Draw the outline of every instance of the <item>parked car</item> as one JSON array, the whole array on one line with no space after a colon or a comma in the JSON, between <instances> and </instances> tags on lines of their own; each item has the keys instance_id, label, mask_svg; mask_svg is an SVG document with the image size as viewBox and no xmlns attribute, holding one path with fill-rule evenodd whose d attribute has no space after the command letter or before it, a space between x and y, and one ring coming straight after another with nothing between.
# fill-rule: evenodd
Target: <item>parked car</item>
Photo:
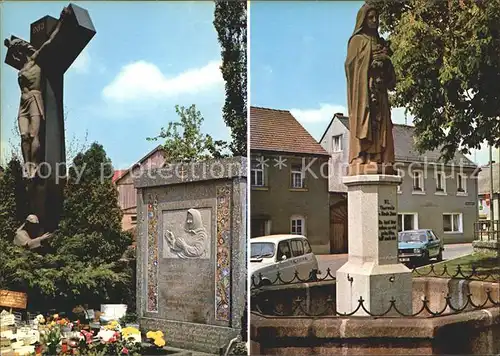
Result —
<instances>
[{"instance_id":1,"label":"parked car","mask_svg":"<svg viewBox=\"0 0 500 356\"><path fill-rule=\"evenodd\" d=\"M306 237L302 235L269 235L251 239L250 274L253 278L254 284L261 285L279 284L283 282L293 281L296 270L301 281L316 277L318 273L318 262L314 254ZM280 272L281 281L277 279L277 272Z\"/></svg>"},{"instance_id":2,"label":"parked car","mask_svg":"<svg viewBox=\"0 0 500 356\"><path fill-rule=\"evenodd\" d=\"M428 263L430 259L434 258L438 261L442 261L444 246L443 241L430 229L421 229L417 230L402 231L398 233L398 253L399 261L403 263L415 264L416 263Z\"/></svg>"}]
</instances>

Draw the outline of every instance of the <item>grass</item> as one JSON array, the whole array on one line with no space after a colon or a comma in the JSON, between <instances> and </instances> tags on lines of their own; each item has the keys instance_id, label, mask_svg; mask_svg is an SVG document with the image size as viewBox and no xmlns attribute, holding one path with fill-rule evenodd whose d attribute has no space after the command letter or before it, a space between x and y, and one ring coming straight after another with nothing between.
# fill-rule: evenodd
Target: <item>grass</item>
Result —
<instances>
[{"instance_id":1,"label":"grass","mask_svg":"<svg viewBox=\"0 0 500 356\"><path fill-rule=\"evenodd\" d=\"M481 254L471 254L456 259L433 266L433 272L431 266L426 266L417 269L419 270L412 273L416 277L426 275L434 277L450 278L451 277L462 278L466 277L472 279L494 281L500 281L500 258Z\"/></svg>"}]
</instances>

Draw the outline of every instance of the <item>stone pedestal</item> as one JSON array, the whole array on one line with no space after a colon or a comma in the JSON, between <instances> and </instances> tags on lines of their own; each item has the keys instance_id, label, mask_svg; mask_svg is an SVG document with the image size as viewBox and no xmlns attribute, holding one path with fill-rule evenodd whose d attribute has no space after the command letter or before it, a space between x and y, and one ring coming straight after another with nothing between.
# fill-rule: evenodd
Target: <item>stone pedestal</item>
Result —
<instances>
[{"instance_id":1,"label":"stone pedestal","mask_svg":"<svg viewBox=\"0 0 500 356\"><path fill-rule=\"evenodd\" d=\"M342 313L352 313L358 306L360 297L364 299L364 307L373 314L381 314L388 310L393 297L396 301L396 307L401 312L406 314L412 313L412 280L411 271L398 261L397 218L397 187L401 182L401 177L393 175L373 175L344 176L343 182L348 188L348 235L349 255L348 262L339 269L336 274L337 282L337 312ZM368 315L364 310L359 309L355 315ZM393 311L388 315L396 315Z\"/></svg>"}]
</instances>

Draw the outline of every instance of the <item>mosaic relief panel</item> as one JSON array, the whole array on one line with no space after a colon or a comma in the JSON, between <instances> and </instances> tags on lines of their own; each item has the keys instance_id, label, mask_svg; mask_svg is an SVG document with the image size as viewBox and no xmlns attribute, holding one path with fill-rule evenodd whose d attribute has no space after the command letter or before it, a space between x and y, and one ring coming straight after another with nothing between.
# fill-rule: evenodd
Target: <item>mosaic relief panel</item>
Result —
<instances>
[{"instance_id":1,"label":"mosaic relief panel","mask_svg":"<svg viewBox=\"0 0 500 356\"><path fill-rule=\"evenodd\" d=\"M215 314L216 320L223 321L230 321L230 303L231 273L230 275L231 265L231 225L230 215L231 203L231 187L228 185L217 187L217 245L215 280Z\"/></svg>"},{"instance_id":2,"label":"mosaic relief panel","mask_svg":"<svg viewBox=\"0 0 500 356\"><path fill-rule=\"evenodd\" d=\"M158 264L159 260L158 217L158 195L148 195L147 214L147 281L147 312L158 312Z\"/></svg>"}]
</instances>

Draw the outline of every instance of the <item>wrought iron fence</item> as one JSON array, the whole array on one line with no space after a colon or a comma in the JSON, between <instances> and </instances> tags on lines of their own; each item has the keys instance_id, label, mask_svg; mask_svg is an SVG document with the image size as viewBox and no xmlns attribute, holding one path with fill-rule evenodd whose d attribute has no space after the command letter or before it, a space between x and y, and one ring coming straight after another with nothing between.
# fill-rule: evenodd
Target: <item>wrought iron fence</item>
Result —
<instances>
[{"instance_id":1,"label":"wrought iron fence","mask_svg":"<svg viewBox=\"0 0 500 356\"><path fill-rule=\"evenodd\" d=\"M251 289L259 288L267 286L284 285L288 285L304 283L320 282L328 280L335 280L336 278L332 274L330 268L327 268L325 276L317 277L321 274L313 269L309 273L308 278L303 279L299 277L299 272L296 270L292 279L288 280L284 280L282 277L282 273L278 271L275 278L265 276L261 273L256 274L258 276L252 275L251 280Z\"/></svg>"},{"instance_id":2,"label":"wrought iron fence","mask_svg":"<svg viewBox=\"0 0 500 356\"><path fill-rule=\"evenodd\" d=\"M431 264L431 265L423 267L425 268L429 268L429 271L425 272L421 272L418 268L414 268L412 272L418 277L447 277L453 279L459 279L472 280L485 281L500 282L500 270L498 273L492 272L487 272L479 270L477 266L471 265L470 269L471 269L470 273L464 272L462 265L457 265L454 273L450 273L446 264L444 264L441 272L437 272L435 265Z\"/></svg>"},{"instance_id":3,"label":"wrought iron fence","mask_svg":"<svg viewBox=\"0 0 500 356\"><path fill-rule=\"evenodd\" d=\"M336 311L336 304L335 300L331 295L326 301L326 305L323 310L314 313L308 312L304 306L305 299L299 297L293 300L293 307L288 311L284 311L274 305L271 307L265 304L270 300L253 300L252 310L263 316L286 316L299 318L302 317L349 317L354 316L360 311L371 317L381 318L406 317L420 317L429 318L456 314L467 311L467 312L500 306L500 300L494 300L491 295L491 290L486 290L486 298L483 303L476 304L472 299L472 294L467 294L467 301L461 306L456 306L451 303L452 298L449 294L445 296L444 306L439 310L435 311L431 310L430 303L426 296L422 300L422 306L418 311L409 314L403 312L397 308L395 298L391 299L387 310L381 313L373 313L367 309L364 303L365 301L361 296L358 300L358 305L352 312L346 313Z\"/></svg>"},{"instance_id":4,"label":"wrought iron fence","mask_svg":"<svg viewBox=\"0 0 500 356\"><path fill-rule=\"evenodd\" d=\"M474 223L474 240L491 241L496 241L500 240L500 220L481 220L483 221L478 221Z\"/></svg>"},{"instance_id":5,"label":"wrought iron fence","mask_svg":"<svg viewBox=\"0 0 500 356\"><path fill-rule=\"evenodd\" d=\"M483 303L476 304L472 299L472 294L468 294L466 304L459 306L453 305L449 294L444 297L443 307L436 311L431 310L427 297L423 297L421 309L408 315L398 309L395 298L391 299L390 304L384 313L373 313L367 310L364 304L364 300L360 297L358 301L358 305L351 313L343 313L337 312L335 299L330 294L320 306L315 305L316 312L309 312L304 305L306 302L304 298L298 297L292 300L275 302L270 300L267 294L261 293L271 286L286 286L317 282L337 280L329 267L324 276L318 277L319 273L311 271L308 278L304 279L300 278L298 271L294 272L294 277L288 280L283 279L280 272L276 272L276 277L272 279L260 273L251 277L252 301L251 310L263 315L284 316L299 316L318 317L327 316L332 317L353 316L361 310L371 317L385 317L389 316L414 317L420 316L431 317L482 309L486 307L500 306L500 300L494 301L489 290L485 290L487 297ZM424 267L429 270L416 268L412 271L415 277L432 277L469 280L500 282L500 273L480 271L476 266L472 265L469 272L458 264L454 272L445 264L440 269L432 264ZM277 309L276 305L282 306ZM323 310L318 310L319 306Z\"/></svg>"},{"instance_id":6,"label":"wrought iron fence","mask_svg":"<svg viewBox=\"0 0 500 356\"><path fill-rule=\"evenodd\" d=\"M442 270L439 271L437 267L433 264L426 266L413 268L412 273L417 277L434 277L471 280L485 281L500 282L500 269L498 273L481 271L477 266L471 265L469 273L460 265L456 265L455 272L450 272L447 265L443 264ZM325 276L317 277L321 274L318 271L316 274L314 270L310 271L308 278L303 279L299 277L299 272L296 270L292 279L286 280L282 278L282 273L278 271L274 278L268 274L264 275L260 273L251 276L251 289L257 289L268 286L285 285L290 285L304 283L331 281L336 280L336 278L332 273L331 269L327 268ZM427 267L429 270L423 273L420 269L421 267L424 271Z\"/></svg>"}]
</instances>

